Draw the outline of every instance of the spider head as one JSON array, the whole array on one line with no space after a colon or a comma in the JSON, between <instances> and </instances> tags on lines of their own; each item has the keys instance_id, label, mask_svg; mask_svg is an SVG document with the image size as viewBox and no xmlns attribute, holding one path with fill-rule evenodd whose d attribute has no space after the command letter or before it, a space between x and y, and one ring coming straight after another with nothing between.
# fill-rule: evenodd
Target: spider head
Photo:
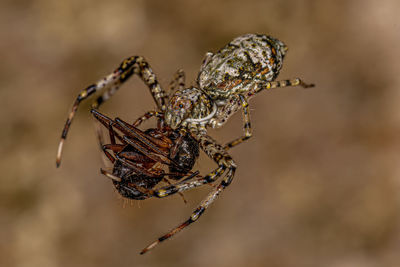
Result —
<instances>
[{"instance_id":1,"label":"spider head","mask_svg":"<svg viewBox=\"0 0 400 267\"><path fill-rule=\"evenodd\" d=\"M207 115L208 109L204 109L204 105L209 103L205 103L204 99L208 99L202 91L194 87L188 88L176 91L169 101L166 111L165 116L166 123L173 129L177 129L187 119L203 117L205 115Z\"/></svg>"}]
</instances>

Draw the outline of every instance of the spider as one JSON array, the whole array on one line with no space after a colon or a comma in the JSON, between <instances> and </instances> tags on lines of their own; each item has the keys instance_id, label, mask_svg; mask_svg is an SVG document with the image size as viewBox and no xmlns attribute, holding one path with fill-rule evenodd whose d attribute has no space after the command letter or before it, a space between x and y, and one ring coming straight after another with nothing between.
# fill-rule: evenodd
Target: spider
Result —
<instances>
[{"instance_id":1,"label":"spider","mask_svg":"<svg viewBox=\"0 0 400 267\"><path fill-rule=\"evenodd\" d=\"M96 110L91 110L92 115L109 130L110 140L111 144L103 144L100 133L98 137L101 147L104 153L110 161L114 164L112 173L101 169L101 173L111 179L116 189L123 197L136 200L142 200L152 196L152 190L159 182L163 181L169 184L171 183L165 176L178 181L188 174L192 174L185 179L190 179L198 174L199 172L189 173L199 155L199 145L189 134L181 135L178 131L173 131L168 127L149 128L144 132L135 127L136 123L132 125L118 118L113 120L102 114ZM164 173L163 166L168 166L170 173ZM123 136L119 135L115 128L124 134ZM186 204L186 201L181 193L181 196ZM116 143L117 138L120 144Z\"/></svg>"},{"instance_id":2,"label":"spider","mask_svg":"<svg viewBox=\"0 0 400 267\"><path fill-rule=\"evenodd\" d=\"M270 36L259 34L246 34L236 38L214 54L210 52L206 53L196 81L195 86L185 87L184 82L184 72L180 69L173 80L171 88L178 88L171 94L167 94L161 87L148 63L141 56L135 56L125 59L115 71L96 83L82 90L76 99L63 130L57 156L57 165L60 164L62 150L69 128L80 102L99 91L104 91L91 106L96 109L116 92L119 86L134 74L138 75L149 88L158 109L147 113L145 118L164 116L166 124L173 130L188 131L208 156L215 161L218 167L203 177L183 180L171 185L154 190L151 195L161 198L214 182L221 178L221 182L214 188L193 212L187 220L156 240L141 251L142 255L163 241L171 237L198 219L223 190L231 184L237 167L227 150L240 144L252 136L248 100L261 91L276 88L295 86L300 86L304 88L313 87L313 84L307 84L298 78L287 80L275 81L280 71L285 56L288 49L284 43ZM244 135L224 145L220 144L207 134L207 127L217 128L222 127L231 116L242 107L244 126Z\"/></svg>"}]
</instances>

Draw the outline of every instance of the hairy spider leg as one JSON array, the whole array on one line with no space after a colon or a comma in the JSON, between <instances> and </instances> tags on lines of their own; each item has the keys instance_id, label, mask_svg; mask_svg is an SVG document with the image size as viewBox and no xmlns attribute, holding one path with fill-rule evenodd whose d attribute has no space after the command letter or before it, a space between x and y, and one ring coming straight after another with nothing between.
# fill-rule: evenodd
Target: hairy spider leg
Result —
<instances>
[{"instance_id":1,"label":"hairy spider leg","mask_svg":"<svg viewBox=\"0 0 400 267\"><path fill-rule=\"evenodd\" d=\"M249 91L246 97L242 95L239 95L240 101L242 107L242 111L244 124L244 136L238 138L228 143L223 148L228 149L238 145L249 139L252 135L252 131L251 126L249 105L247 99L257 93L265 89L271 89L287 87L302 86L303 88L307 88L314 87L314 84L307 84L300 79L296 78L291 80L286 80L267 82L260 82L256 84L255 89Z\"/></svg>"},{"instance_id":2,"label":"hairy spider leg","mask_svg":"<svg viewBox=\"0 0 400 267\"><path fill-rule=\"evenodd\" d=\"M169 87L168 94L170 98L172 94L173 94L176 89L181 90L185 88L185 73L183 69L178 69L169 85Z\"/></svg>"},{"instance_id":3,"label":"hairy spider leg","mask_svg":"<svg viewBox=\"0 0 400 267\"><path fill-rule=\"evenodd\" d=\"M158 197L164 197L175 193L180 192L213 182L217 180L220 177L228 170L224 178L218 186L211 192L208 195L192 213L188 220L187 220L143 249L139 254L144 254L159 244L159 243L168 239L188 226L199 219L200 217L209 206L226 187L232 182L237 166L229 154L225 150L225 149L209 136L204 134L196 135L204 152L217 163L219 167L203 178L188 181L185 179L183 184L182 182L156 190L150 190L150 193Z\"/></svg>"},{"instance_id":4,"label":"hairy spider leg","mask_svg":"<svg viewBox=\"0 0 400 267\"><path fill-rule=\"evenodd\" d=\"M162 198L176 193L181 192L207 184L214 182L219 178L226 173L227 170L236 169L236 164L230 156L221 145L220 145L208 135L198 135L200 145L204 152L218 164L217 168L206 176L195 179L185 179L178 182L170 186L161 187L160 189L151 190L150 194L158 198Z\"/></svg>"},{"instance_id":5,"label":"hairy spider leg","mask_svg":"<svg viewBox=\"0 0 400 267\"><path fill-rule=\"evenodd\" d=\"M172 81L170 82L169 89L166 95L167 95L171 96L176 89L177 87L180 91L180 89L184 89L185 85L185 73L182 69L178 69L178 70L175 74ZM156 117L158 118L159 126L160 128L164 122L164 114L157 111L150 111L148 112L147 112L142 116L137 119L132 125L132 126L136 127L140 126L143 122L155 116Z\"/></svg>"},{"instance_id":6,"label":"hairy spider leg","mask_svg":"<svg viewBox=\"0 0 400 267\"><path fill-rule=\"evenodd\" d=\"M63 146L73 119L80 103L96 92L101 91L105 91L93 102L92 107L97 109L100 105L109 99L126 80L134 74L137 74L149 88L155 102L159 110L164 111L166 108L167 94L166 94L157 80L155 75L146 60L140 56L133 56L124 60L116 70L94 84L89 86L81 91L77 97L73 105L63 129L57 153L56 162L57 167L60 165Z\"/></svg>"},{"instance_id":7,"label":"hairy spider leg","mask_svg":"<svg viewBox=\"0 0 400 267\"><path fill-rule=\"evenodd\" d=\"M228 143L224 146L224 149L229 149L249 139L252 135L252 131L250 118L250 114L249 105L247 101L244 96L240 95L239 96L241 102L244 125L243 127L244 131L244 136L238 138Z\"/></svg>"},{"instance_id":8,"label":"hairy spider leg","mask_svg":"<svg viewBox=\"0 0 400 267\"><path fill-rule=\"evenodd\" d=\"M173 94L176 89L180 90L184 89L185 85L185 73L183 69L178 69L169 85L168 92L167 90L166 95L168 95L168 98ZM140 126L143 122L155 116L156 117L164 123L164 113L161 113L157 111L150 111L148 112L147 112L142 116L137 119L132 125L132 126L136 127Z\"/></svg>"},{"instance_id":9,"label":"hairy spider leg","mask_svg":"<svg viewBox=\"0 0 400 267\"><path fill-rule=\"evenodd\" d=\"M105 175L107 178L120 182L122 181L121 178L114 175L112 173L101 168L100 170L101 174ZM150 194L154 191L141 186L140 186L133 184L129 185L134 188L140 192L144 194L148 194L150 198L152 195ZM197 172L192 172L191 175L186 179L191 179L194 177L200 176L199 175L199 171L195 171ZM185 204L187 203L187 202L182 192L177 193L181 196ZM168 184L173 184L165 177L161 179ZM172 175L176 175L176 173L166 173L162 175L170 176Z\"/></svg>"},{"instance_id":10,"label":"hairy spider leg","mask_svg":"<svg viewBox=\"0 0 400 267\"><path fill-rule=\"evenodd\" d=\"M136 120L132 125L133 127L137 127L139 126L145 121L153 117L157 117L159 120L163 120L164 118L164 114L157 111L149 111L137 119Z\"/></svg>"},{"instance_id":11,"label":"hairy spider leg","mask_svg":"<svg viewBox=\"0 0 400 267\"><path fill-rule=\"evenodd\" d=\"M265 81L257 83L255 87L252 91L250 91L248 95L249 97L263 90L267 89L273 89L278 88L289 87L300 86L304 88L310 88L316 86L313 84L308 84L303 81L299 78L295 78L293 79L284 80L276 81L271 81L269 82Z\"/></svg>"},{"instance_id":12,"label":"hairy spider leg","mask_svg":"<svg viewBox=\"0 0 400 267\"><path fill-rule=\"evenodd\" d=\"M210 52L205 52L207 53L203 56L201 68L200 67L201 71L210 61L214 55L214 53L213 53L209 51ZM200 72L199 73L200 75Z\"/></svg>"},{"instance_id":13,"label":"hairy spider leg","mask_svg":"<svg viewBox=\"0 0 400 267\"><path fill-rule=\"evenodd\" d=\"M179 194L183 200L185 205L186 203L187 205L187 201L186 198L185 198L183 193L181 192L179 192ZM169 185L172 185L172 182L168 180L168 179L164 177L163 180L165 182Z\"/></svg>"}]
</instances>

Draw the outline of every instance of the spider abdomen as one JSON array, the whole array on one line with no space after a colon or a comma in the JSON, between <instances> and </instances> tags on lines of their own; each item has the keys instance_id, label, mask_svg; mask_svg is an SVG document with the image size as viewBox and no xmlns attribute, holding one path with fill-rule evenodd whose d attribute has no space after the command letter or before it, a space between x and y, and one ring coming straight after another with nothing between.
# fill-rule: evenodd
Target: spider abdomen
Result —
<instances>
[{"instance_id":1,"label":"spider abdomen","mask_svg":"<svg viewBox=\"0 0 400 267\"><path fill-rule=\"evenodd\" d=\"M279 73L287 47L284 43L272 37L265 35L248 34L236 38L212 56L199 72L198 81L200 88L206 91L209 96L215 99L219 99L224 98L233 93L247 91L251 89L254 84L259 81L271 81L275 79Z\"/></svg>"}]
</instances>

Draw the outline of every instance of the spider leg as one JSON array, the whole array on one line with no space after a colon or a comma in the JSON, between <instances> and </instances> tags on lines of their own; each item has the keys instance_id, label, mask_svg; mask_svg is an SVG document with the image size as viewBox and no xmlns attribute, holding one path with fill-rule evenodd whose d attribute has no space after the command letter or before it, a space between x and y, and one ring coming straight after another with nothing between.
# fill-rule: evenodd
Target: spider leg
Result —
<instances>
[{"instance_id":1,"label":"spider leg","mask_svg":"<svg viewBox=\"0 0 400 267\"><path fill-rule=\"evenodd\" d=\"M156 118L162 119L164 118L164 114L157 111L150 111L148 112L147 112L142 116L137 119L132 125L132 126L137 127L141 125L144 121L149 119L153 117L158 117Z\"/></svg>"},{"instance_id":2,"label":"spider leg","mask_svg":"<svg viewBox=\"0 0 400 267\"><path fill-rule=\"evenodd\" d=\"M218 164L217 168L206 176L194 179L190 176L172 185L159 188L160 189L151 190L150 194L156 197L161 198L180 192L181 192L207 184L214 182L228 171L228 173L236 169L236 165L232 158L225 150L225 149L209 136L207 135L198 135L200 145L204 152Z\"/></svg>"},{"instance_id":3,"label":"spider leg","mask_svg":"<svg viewBox=\"0 0 400 267\"><path fill-rule=\"evenodd\" d=\"M304 88L310 88L316 86L313 84L308 84L304 82L299 78L293 78L295 79L266 82L262 82L258 83L249 95L250 96L251 96L265 89L270 89L288 87L300 86Z\"/></svg>"},{"instance_id":4,"label":"spider leg","mask_svg":"<svg viewBox=\"0 0 400 267\"><path fill-rule=\"evenodd\" d=\"M214 54L211 52L207 52L204 56L202 61L201 70L209 63ZM199 74L201 72L200 70Z\"/></svg>"},{"instance_id":5,"label":"spider leg","mask_svg":"<svg viewBox=\"0 0 400 267\"><path fill-rule=\"evenodd\" d=\"M100 170L101 174L105 175L108 178L115 181L120 182L123 180L121 178L116 176L110 172L105 170L101 168ZM132 184L129 185L134 188L141 193L149 195L148 197L152 197L149 194L151 190L141 186L136 185L132 183ZM179 194L182 198L185 204L187 204L187 202L182 193L179 193ZM169 184L171 184L171 183L168 179L164 177L162 180ZM191 175L191 177L198 175L198 171ZM167 176L171 174L165 173L166 177Z\"/></svg>"},{"instance_id":6,"label":"spider leg","mask_svg":"<svg viewBox=\"0 0 400 267\"><path fill-rule=\"evenodd\" d=\"M252 135L252 133L249 110L249 105L247 101L244 96L240 95L239 96L239 97L241 101L243 117L244 125L244 136L238 138L228 143L224 146L224 149L229 149L249 139Z\"/></svg>"},{"instance_id":7,"label":"spider leg","mask_svg":"<svg viewBox=\"0 0 400 267\"><path fill-rule=\"evenodd\" d=\"M56 161L56 165L59 166L61 162L61 158L63 146L73 119L80 103L96 92L100 91L104 91L94 102L92 105L93 108L98 108L101 104L107 100L116 92L120 85L124 83L128 78L134 74L137 74L149 88L155 102L160 110L165 111L167 96L157 80L155 75L149 65L143 57L137 56L126 58L115 71L97 82L97 83L91 85L81 91L77 97L73 105L63 129L57 153Z\"/></svg>"},{"instance_id":8,"label":"spider leg","mask_svg":"<svg viewBox=\"0 0 400 267\"><path fill-rule=\"evenodd\" d=\"M222 146L207 135L197 135L198 139L202 148L206 154L216 162L220 166L213 172L201 179L194 179L195 183L192 181L187 181L183 183L170 186L171 189L175 187L175 190L170 190L168 194L172 194L179 192L208 183L212 182L219 178L224 173L226 169L228 170L225 177L221 182L200 204L193 212L191 216L184 222L143 249L139 254L143 254L157 246L159 243L168 239L188 226L199 219L200 217L209 206L228 185L232 182L236 169L236 164ZM159 190L155 190L156 196L166 196L168 190L164 189Z\"/></svg>"},{"instance_id":9,"label":"spider leg","mask_svg":"<svg viewBox=\"0 0 400 267\"><path fill-rule=\"evenodd\" d=\"M186 203L187 205L187 200L185 198L183 193L181 192L177 193L180 195L185 205ZM168 179L164 177L163 180L164 181L169 185L173 184L168 180Z\"/></svg>"},{"instance_id":10,"label":"spider leg","mask_svg":"<svg viewBox=\"0 0 400 267\"><path fill-rule=\"evenodd\" d=\"M302 86L303 88L307 88L314 87L314 84L307 84L298 78L294 78L296 79L288 80L277 81L267 82L261 82L256 85L255 89L249 92L248 97L250 97L259 92L265 89L269 89L286 87L297 86ZM234 140L228 143L224 147L225 149L229 149L237 145L238 145L247 140L252 136L252 133L248 103L246 99L243 95L239 95L240 100L242 107L243 116L244 124L244 131L245 135Z\"/></svg>"},{"instance_id":11,"label":"spider leg","mask_svg":"<svg viewBox=\"0 0 400 267\"><path fill-rule=\"evenodd\" d=\"M178 90L184 89L185 85L185 72L182 70L184 69L178 69L169 85L169 91L168 93L170 97L176 89L180 89Z\"/></svg>"},{"instance_id":12,"label":"spider leg","mask_svg":"<svg viewBox=\"0 0 400 267\"><path fill-rule=\"evenodd\" d=\"M147 252L152 249L160 243L170 238L188 226L192 223L198 220L203 213L218 196L231 182L233 178L234 174L234 170L231 170L223 181L207 196L193 212L189 218L184 222L170 231L166 234L162 236L152 243L143 249L139 254L143 254Z\"/></svg>"}]
</instances>

